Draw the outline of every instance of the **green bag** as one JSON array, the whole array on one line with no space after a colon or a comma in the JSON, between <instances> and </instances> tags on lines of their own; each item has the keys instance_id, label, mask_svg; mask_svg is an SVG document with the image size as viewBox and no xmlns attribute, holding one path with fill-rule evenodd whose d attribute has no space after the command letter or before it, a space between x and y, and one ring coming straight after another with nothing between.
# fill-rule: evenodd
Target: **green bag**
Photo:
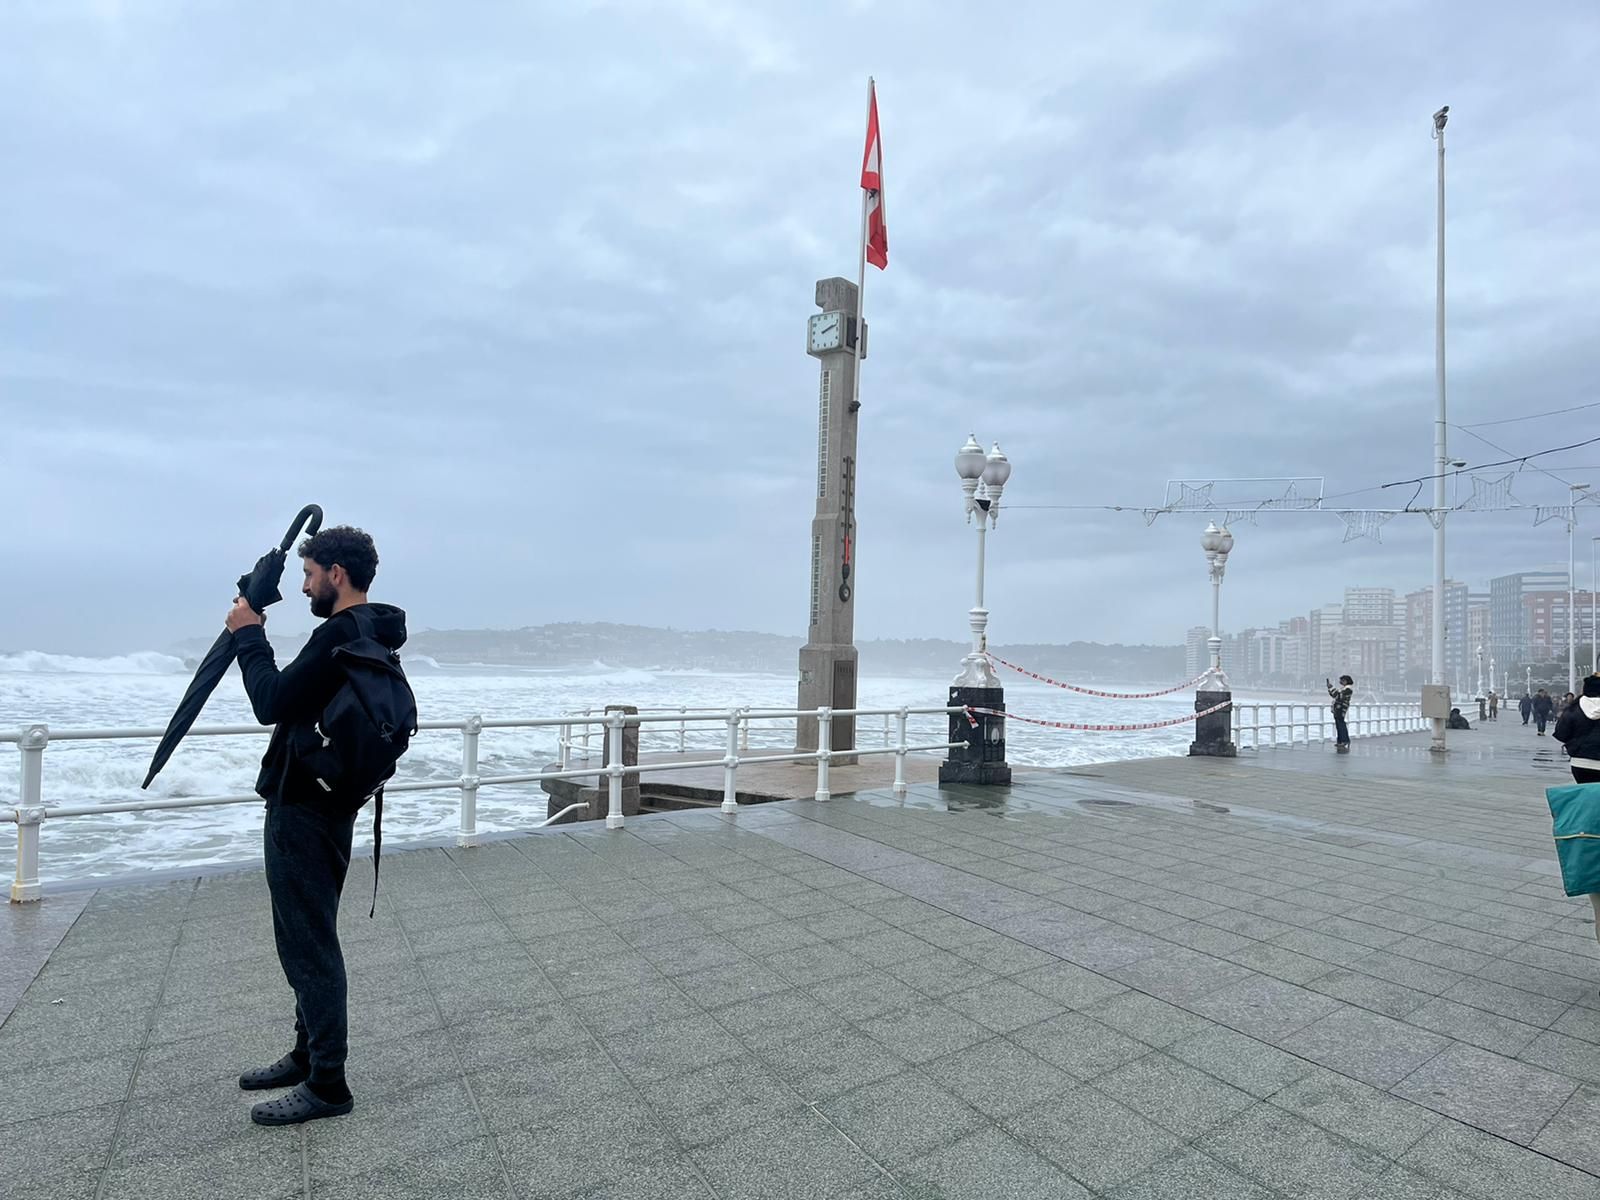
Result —
<instances>
[{"instance_id":1,"label":"green bag","mask_svg":"<svg viewBox=\"0 0 1600 1200\"><path fill-rule=\"evenodd\" d=\"M1553 829L1565 892L1569 897L1600 892L1600 784L1590 783L1546 788L1547 802L1553 818Z\"/></svg>"}]
</instances>

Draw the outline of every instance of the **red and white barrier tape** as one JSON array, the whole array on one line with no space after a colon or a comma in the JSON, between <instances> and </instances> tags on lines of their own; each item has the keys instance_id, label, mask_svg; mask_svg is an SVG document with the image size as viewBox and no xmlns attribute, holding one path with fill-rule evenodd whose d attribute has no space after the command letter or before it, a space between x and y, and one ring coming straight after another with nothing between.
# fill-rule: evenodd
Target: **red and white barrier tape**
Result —
<instances>
[{"instance_id":1,"label":"red and white barrier tape","mask_svg":"<svg viewBox=\"0 0 1600 1200\"><path fill-rule=\"evenodd\" d=\"M1161 697L1185 690L1198 684L1210 674L1209 670L1190 680L1162 690L1144 693L1118 693L1095 690L1063 682L1018 666L985 651L989 659L1018 673L1040 682L1077 693L1101 698L1118 699L1148 699Z\"/></svg>"},{"instance_id":2,"label":"red and white barrier tape","mask_svg":"<svg viewBox=\"0 0 1600 1200\"><path fill-rule=\"evenodd\" d=\"M1046 728L1069 731L1086 732L1120 732L1154 730L1189 723L1231 707L1231 701L1225 701L1207 709L1180 717L1154 722L1119 725L1097 724L1084 724L1050 721L984 708L966 707L966 715L970 726L976 727L977 723L974 714L998 716Z\"/></svg>"}]
</instances>

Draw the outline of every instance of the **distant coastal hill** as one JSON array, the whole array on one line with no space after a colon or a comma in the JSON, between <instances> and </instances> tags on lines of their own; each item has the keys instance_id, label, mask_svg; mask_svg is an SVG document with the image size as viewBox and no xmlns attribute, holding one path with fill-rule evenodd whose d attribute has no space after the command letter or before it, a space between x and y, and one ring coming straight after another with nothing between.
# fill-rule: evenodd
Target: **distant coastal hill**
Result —
<instances>
[{"instance_id":1,"label":"distant coastal hill","mask_svg":"<svg viewBox=\"0 0 1600 1200\"><path fill-rule=\"evenodd\" d=\"M795 670L802 638L747 631L691 631L605 623L559 623L513 630L430 630L413 633L407 651L428 656L442 664L489 663L543 667L587 666L596 661L622 667L786 674ZM1030 644L994 647L995 653L1044 673L1071 671L1079 678L1176 680L1185 666L1182 646L1129 646L1074 642L1066 645ZM863 675L954 675L968 646L939 639L877 639L858 642Z\"/></svg>"},{"instance_id":2,"label":"distant coastal hill","mask_svg":"<svg viewBox=\"0 0 1600 1200\"><path fill-rule=\"evenodd\" d=\"M428 657L443 665L488 664L551 669L588 668L598 661L614 668L705 671L719 673L789 674L796 671L801 638L749 631L693 631L607 623L556 623L510 630L425 630L412 632L403 654ZM994 653L1041 673L1071 677L1072 682L1100 680L1173 682L1182 676L1185 663L1183 646L1123 645L1074 642L1067 644L994 644ZM954 676L968 644L937 639L877 639L858 642L863 676ZM210 639L192 639L173 647L174 654L197 659L210 644ZM280 663L296 652L303 639L273 639Z\"/></svg>"}]
</instances>

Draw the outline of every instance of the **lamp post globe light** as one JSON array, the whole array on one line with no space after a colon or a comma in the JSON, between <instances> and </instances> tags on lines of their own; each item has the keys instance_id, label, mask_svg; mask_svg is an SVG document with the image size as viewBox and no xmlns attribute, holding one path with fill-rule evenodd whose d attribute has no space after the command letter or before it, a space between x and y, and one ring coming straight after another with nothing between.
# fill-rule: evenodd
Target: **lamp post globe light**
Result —
<instances>
[{"instance_id":1,"label":"lamp post globe light","mask_svg":"<svg viewBox=\"0 0 1600 1200\"><path fill-rule=\"evenodd\" d=\"M973 434L955 455L955 467L964 496L968 524L976 517L977 539L976 601L968 613L972 645L949 692L949 704L1004 713L1003 689L989 660L987 649L988 610L984 598L986 535L989 527L997 523L1001 498L1013 468L997 442L986 455ZM1004 715L977 714L975 727L963 712L950 714L948 741L953 744L939 770L940 783L1010 784L1012 772L1005 760Z\"/></svg>"},{"instance_id":2,"label":"lamp post globe light","mask_svg":"<svg viewBox=\"0 0 1600 1200\"><path fill-rule=\"evenodd\" d=\"M1220 590L1228 558L1234 547L1234 537L1225 525L1219 529L1213 522L1208 524L1201 537L1201 547L1206 556L1212 588L1212 620L1208 648L1211 660L1208 671L1201 681L1196 696L1196 712L1203 712L1220 704L1231 703L1231 687L1221 665ZM1231 707L1197 719L1195 737L1189 752L1191 756L1234 757L1238 753L1231 738L1232 712Z\"/></svg>"}]
</instances>

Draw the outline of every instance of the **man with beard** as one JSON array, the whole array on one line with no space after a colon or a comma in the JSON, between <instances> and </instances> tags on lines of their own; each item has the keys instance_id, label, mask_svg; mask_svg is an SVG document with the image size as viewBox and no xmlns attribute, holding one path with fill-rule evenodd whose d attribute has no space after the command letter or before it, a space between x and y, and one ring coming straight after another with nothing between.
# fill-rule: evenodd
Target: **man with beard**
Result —
<instances>
[{"instance_id":1,"label":"man with beard","mask_svg":"<svg viewBox=\"0 0 1600 1200\"><path fill-rule=\"evenodd\" d=\"M295 1047L275 1064L245 1072L238 1081L244 1090L292 1087L287 1095L252 1106L251 1117L257 1124L291 1124L351 1112L354 1102L345 1077L347 1050L347 979L337 927L339 901L349 865L355 816L362 803L332 803L300 760L302 750L321 744L316 723L344 680L333 651L367 634L393 651L406 642L405 612L391 605L370 603L366 597L379 561L372 538L360 529L342 526L322 530L299 545L311 614L323 620L294 661L280 671L264 632L263 618L240 597L227 617L253 713L261 723L275 726L255 787L265 799L264 851L277 951L285 977L296 994Z\"/></svg>"}]
</instances>

